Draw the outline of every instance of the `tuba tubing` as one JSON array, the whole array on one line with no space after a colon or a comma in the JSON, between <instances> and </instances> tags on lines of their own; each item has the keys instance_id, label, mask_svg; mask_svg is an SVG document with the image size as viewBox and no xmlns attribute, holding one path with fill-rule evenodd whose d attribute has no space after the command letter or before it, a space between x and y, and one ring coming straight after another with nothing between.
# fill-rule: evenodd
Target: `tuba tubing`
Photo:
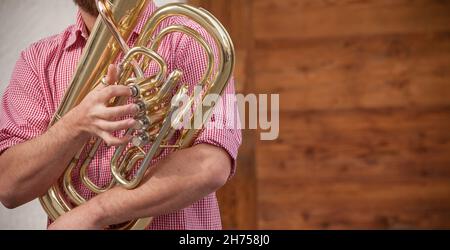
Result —
<instances>
[{"instance_id":1,"label":"tuba tubing","mask_svg":"<svg viewBox=\"0 0 450 250\"><path fill-rule=\"evenodd\" d=\"M165 149L180 150L191 146L201 129L195 127L194 115L187 122L191 125L189 129L182 129L179 138L174 138L174 130L171 126L171 117L177 107L170 102L168 95L179 101L182 95L188 95L187 85L180 85L174 96L168 94L174 91L182 75L181 71L168 72L168 66L162 57L157 53L160 43L165 36L174 32L181 32L193 38L204 48L209 61L203 77L198 84L204 89L204 95L213 94L220 96L231 78L234 69L235 55L233 43L227 31L215 17L205 10L184 4L168 4L156 10L146 23L135 47L131 48L126 44L142 13L147 7L149 0L95 0L100 14L90 36L74 75L62 101L50 124L51 127L84 99L88 93L100 83L108 68L112 64L123 54L124 58L119 65L120 71L119 83L130 87L134 95L134 100L141 108L141 114L135 119L142 119L142 127L130 129L125 134L134 135L132 147L123 146L117 147L111 160L111 182L104 187L99 187L87 178L87 170L101 145L100 138L93 138L82 147L67 166L65 172L53 186L39 199L44 210L52 221L87 201L77 191L72 182L72 172L80 165L80 179L88 189L97 194L104 192L117 185L130 189L138 187L149 172L150 164ZM173 16L184 16L199 24L212 38L218 50L218 61L215 61L213 49L199 33L191 28L179 25L169 26L156 34L157 29L164 20ZM112 225L105 229L145 229L151 224L152 218L137 218L132 221L125 222L119 225ZM211 115L214 107L197 105L194 110L202 115L201 125L204 125ZM160 70L155 77L146 77L144 73L150 61L156 62ZM125 100L117 98L111 102L111 106L123 104ZM86 159L81 160L81 156L84 151L88 152ZM166 145L173 139L177 139L175 145ZM175 121L182 122L182 116L178 115ZM194 104L192 95L188 104ZM137 169L137 174L131 174L133 169ZM184 108L183 113L190 109Z\"/></svg>"}]
</instances>

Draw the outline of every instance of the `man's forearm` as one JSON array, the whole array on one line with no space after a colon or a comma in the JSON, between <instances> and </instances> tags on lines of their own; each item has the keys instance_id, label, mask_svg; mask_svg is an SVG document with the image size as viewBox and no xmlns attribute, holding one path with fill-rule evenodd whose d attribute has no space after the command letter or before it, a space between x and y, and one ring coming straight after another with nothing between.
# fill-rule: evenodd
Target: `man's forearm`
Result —
<instances>
[{"instance_id":1,"label":"man's forearm","mask_svg":"<svg viewBox=\"0 0 450 250\"><path fill-rule=\"evenodd\" d=\"M111 107L107 105L112 98L131 96L131 89L126 86L112 84L117 81L118 76L116 67L111 65L104 80L113 85L109 86L101 84L88 94L79 105L75 107L43 135L35 139L10 148L0 156L0 201L6 206L11 208L25 203L43 194L62 174L74 155L78 152L86 141L92 136L100 137L108 145L121 145L128 142L130 138L124 137L120 138L114 137L111 133L115 131L125 130L134 126L136 122L133 118L122 120L120 118L136 114L139 110L136 104Z\"/></svg>"},{"instance_id":2,"label":"man's forearm","mask_svg":"<svg viewBox=\"0 0 450 250\"><path fill-rule=\"evenodd\" d=\"M154 171L151 178L147 180L138 188L134 190L126 190L122 188L116 188L94 198L86 204L86 206L80 208L88 211L91 209L99 213L97 219L102 226L120 223L137 218L148 217L152 217L180 210L192 204L221 187L228 179L230 172L231 163L229 155L222 149L204 144L173 153L167 158L155 166Z\"/></svg>"},{"instance_id":3,"label":"man's forearm","mask_svg":"<svg viewBox=\"0 0 450 250\"><path fill-rule=\"evenodd\" d=\"M69 126L67 120L72 118L68 117L63 119L42 135L34 139L12 147L3 153L0 157L0 198L2 202L6 207L13 208L25 203L41 195L59 178L74 155L83 145L86 141L86 136L82 136Z\"/></svg>"}]
</instances>

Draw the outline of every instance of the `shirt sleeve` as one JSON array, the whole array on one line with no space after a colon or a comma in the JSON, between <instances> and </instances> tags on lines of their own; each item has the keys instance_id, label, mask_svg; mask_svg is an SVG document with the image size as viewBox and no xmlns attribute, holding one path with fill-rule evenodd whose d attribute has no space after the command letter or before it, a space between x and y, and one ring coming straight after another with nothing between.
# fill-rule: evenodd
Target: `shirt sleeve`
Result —
<instances>
[{"instance_id":1,"label":"shirt sleeve","mask_svg":"<svg viewBox=\"0 0 450 250\"><path fill-rule=\"evenodd\" d=\"M194 145L203 144L209 144L223 149L228 153L232 160L232 167L230 177L234 176L236 169L236 161L239 148L241 144L242 138L238 111L236 102L234 78L232 78L223 92L220 102L216 104L211 118L197 138L194 142ZM201 45L191 37L187 36L183 36L176 58L175 66L183 72L183 76L182 83L187 84L191 92L201 79L206 69L207 61L206 53ZM204 36L214 51L216 62L218 59L218 52L213 40L206 32L203 28L195 24L191 24L190 26Z\"/></svg>"},{"instance_id":2,"label":"shirt sleeve","mask_svg":"<svg viewBox=\"0 0 450 250\"><path fill-rule=\"evenodd\" d=\"M45 132L50 121L50 116L46 108L43 92L36 73L26 60L26 52L22 52L16 64L9 84L5 91L1 100L0 113L0 155L9 148L15 145L25 142L38 136Z\"/></svg>"}]
</instances>

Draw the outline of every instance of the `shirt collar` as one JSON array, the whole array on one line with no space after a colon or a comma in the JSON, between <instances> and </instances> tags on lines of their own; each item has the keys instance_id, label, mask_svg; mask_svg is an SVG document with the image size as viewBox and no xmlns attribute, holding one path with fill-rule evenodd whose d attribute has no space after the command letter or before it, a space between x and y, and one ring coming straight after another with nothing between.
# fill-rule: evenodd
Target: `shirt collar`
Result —
<instances>
[{"instance_id":1,"label":"shirt collar","mask_svg":"<svg viewBox=\"0 0 450 250\"><path fill-rule=\"evenodd\" d=\"M66 50L73 46L78 40L79 39L85 41L89 38L89 34L86 26L82 18L81 12L79 10L77 13L76 22L69 37L68 41L65 48ZM150 1L146 9L142 13L137 25L136 26L133 31L132 35L136 35L138 36L141 32L145 24L148 19L156 9L156 4L152 1Z\"/></svg>"},{"instance_id":2,"label":"shirt collar","mask_svg":"<svg viewBox=\"0 0 450 250\"><path fill-rule=\"evenodd\" d=\"M76 18L76 22L72 29L65 48L66 50L70 48L75 45L75 44L79 39L86 40L88 39L88 31L86 26L82 18L80 10L79 12L78 10Z\"/></svg>"}]
</instances>

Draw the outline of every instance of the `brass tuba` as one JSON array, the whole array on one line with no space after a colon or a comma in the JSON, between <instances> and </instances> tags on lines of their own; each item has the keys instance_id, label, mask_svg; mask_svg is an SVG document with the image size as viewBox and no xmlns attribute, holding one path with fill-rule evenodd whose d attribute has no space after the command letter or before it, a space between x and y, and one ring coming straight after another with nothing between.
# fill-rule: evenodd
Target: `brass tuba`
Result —
<instances>
[{"instance_id":1,"label":"brass tuba","mask_svg":"<svg viewBox=\"0 0 450 250\"><path fill-rule=\"evenodd\" d=\"M221 95L232 75L234 67L234 48L229 35L220 22L211 14L205 10L184 4L169 4L157 9L147 21L135 46L131 49L126 43L148 4L149 0L95 0L100 14L96 24L92 31L83 55L63 100L50 125L54 125L62 117L81 102L89 92L99 84L106 73L109 65L114 63L123 54L123 59L119 65L119 84L130 86L134 100L140 106L140 114L136 116L139 126L128 130L125 134L133 136L132 145L117 147L110 163L112 176L110 183L105 187L96 186L87 176L87 168L101 145L102 140L93 137L73 158L60 178L48 191L44 196L40 197L40 202L50 219L55 220L60 216L87 201L75 190L71 177L76 166L80 166L80 177L83 184L94 193L98 194L106 191L117 185L131 190L139 185L149 169L151 161L160 154L163 149L176 150L190 147L200 131L192 115L185 118L187 113L194 107L194 112L201 114L201 125L205 124L212 114L214 106L192 105L196 102L193 96L189 96L188 103L181 110L175 104L188 94L187 86L179 83L183 72L176 70L168 73L168 66L164 60L157 52L159 46L163 38L172 32L181 32L195 39L204 49L208 58L208 64L201 80L197 85L203 89L201 99L210 94ZM218 52L218 58L215 57L213 48L199 32L187 26L175 25L164 28L156 32L162 21L172 16L185 16L202 26L213 39ZM142 218L109 227L116 229L144 229L150 225L152 218ZM154 62L159 66L159 71L155 76L147 77L143 74L150 62ZM178 137L174 137L177 131L173 125L179 123L191 125L178 131ZM122 104L128 100L117 98L111 101L110 106ZM81 156L85 149L89 154L82 162ZM137 169L136 173L132 175L132 169ZM169 146L173 138L176 142ZM217 103L217 99L211 103Z\"/></svg>"}]
</instances>

